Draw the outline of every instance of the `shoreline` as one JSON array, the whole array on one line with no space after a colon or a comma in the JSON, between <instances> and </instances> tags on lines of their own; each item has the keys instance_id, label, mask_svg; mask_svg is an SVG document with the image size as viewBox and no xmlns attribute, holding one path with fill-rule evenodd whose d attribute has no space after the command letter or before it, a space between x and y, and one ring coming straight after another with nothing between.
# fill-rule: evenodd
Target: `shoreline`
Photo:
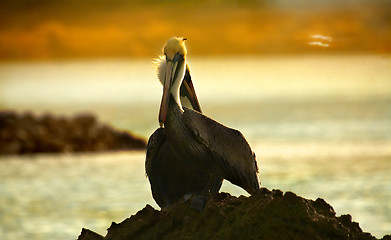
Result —
<instances>
[{"instance_id":1,"label":"shoreline","mask_svg":"<svg viewBox=\"0 0 391 240\"><path fill-rule=\"evenodd\" d=\"M146 146L146 142L143 138L135 136L131 133L118 130L106 124L100 123L94 115L88 113L75 115L69 118L57 115L45 114L40 117L28 112L22 114L12 111L0 111L0 143L1 141L0 152L1 155L16 154L55 153L90 152L99 152L121 150L143 150Z\"/></svg>"}]
</instances>

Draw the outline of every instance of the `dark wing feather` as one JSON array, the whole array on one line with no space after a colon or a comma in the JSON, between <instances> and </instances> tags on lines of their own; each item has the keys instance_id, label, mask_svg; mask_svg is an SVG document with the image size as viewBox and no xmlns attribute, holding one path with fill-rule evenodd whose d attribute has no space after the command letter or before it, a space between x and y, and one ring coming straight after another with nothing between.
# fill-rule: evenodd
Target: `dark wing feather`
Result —
<instances>
[{"instance_id":1,"label":"dark wing feather","mask_svg":"<svg viewBox=\"0 0 391 240\"><path fill-rule=\"evenodd\" d=\"M222 177L235 184L240 186L250 193L252 193L259 189L259 184L257 175L258 169L254 154L246 140L241 133L237 130L229 128L201 114L190 109L184 108L184 112L182 116L183 121L198 140L199 144L205 145L213 155L221 171L216 172L215 174L222 174ZM211 169L216 169L215 167L211 167ZM212 160L210 164L214 164Z\"/></svg>"},{"instance_id":2,"label":"dark wing feather","mask_svg":"<svg viewBox=\"0 0 391 240\"><path fill-rule=\"evenodd\" d=\"M166 136L163 128L159 128L152 134L148 141L146 155L146 159L145 164L146 174L149 179L151 187L153 197L159 206L163 208L163 207L167 206L167 199L163 196L165 196L165 191L161 181L159 181L160 177L159 165L160 165L159 161L159 157L161 149L166 139Z\"/></svg>"}]
</instances>

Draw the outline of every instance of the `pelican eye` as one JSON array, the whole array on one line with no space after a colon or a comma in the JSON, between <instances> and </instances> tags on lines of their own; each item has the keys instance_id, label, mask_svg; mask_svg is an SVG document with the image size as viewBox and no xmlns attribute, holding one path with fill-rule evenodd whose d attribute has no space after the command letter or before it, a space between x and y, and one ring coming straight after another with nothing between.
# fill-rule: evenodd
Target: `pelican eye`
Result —
<instances>
[{"instance_id":1,"label":"pelican eye","mask_svg":"<svg viewBox=\"0 0 391 240\"><path fill-rule=\"evenodd\" d=\"M173 61L177 61L184 60L184 58L183 54L182 54L178 52L179 53L176 53L173 59Z\"/></svg>"}]
</instances>

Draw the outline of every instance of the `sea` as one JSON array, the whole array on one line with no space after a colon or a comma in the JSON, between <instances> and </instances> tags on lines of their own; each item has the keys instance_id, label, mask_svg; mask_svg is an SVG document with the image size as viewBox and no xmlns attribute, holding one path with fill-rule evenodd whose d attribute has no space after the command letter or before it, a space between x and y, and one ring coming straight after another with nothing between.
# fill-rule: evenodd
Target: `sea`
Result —
<instances>
[{"instance_id":1,"label":"sea","mask_svg":"<svg viewBox=\"0 0 391 240\"><path fill-rule=\"evenodd\" d=\"M261 186L266 188L292 192L309 199L323 198L332 205L337 215L350 214L363 230L371 233L378 238L391 233L391 55L361 55L300 55L187 57L197 94L204 114L230 127L240 130L246 138L257 156ZM0 155L0 239L14 240L27 239L33 240L54 239L63 240L76 239L84 227L104 235L112 222L120 222L136 213L148 204L159 209L152 197L144 166L145 151L117 151L118 152L15 155ZM162 91L151 59L74 59L76 60L0 62L0 111L12 110L22 114L31 113L38 117L48 114L70 117L83 113L93 113L102 123L130 132L147 139L158 126L158 113ZM225 181L221 190L236 196L248 194L240 188Z\"/></svg>"}]
</instances>

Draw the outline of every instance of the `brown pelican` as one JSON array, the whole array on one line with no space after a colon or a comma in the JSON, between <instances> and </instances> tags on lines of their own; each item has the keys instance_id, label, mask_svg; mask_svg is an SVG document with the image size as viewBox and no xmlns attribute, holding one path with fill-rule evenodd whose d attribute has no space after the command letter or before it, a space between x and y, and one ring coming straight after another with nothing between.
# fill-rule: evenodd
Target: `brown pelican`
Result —
<instances>
[{"instance_id":1,"label":"brown pelican","mask_svg":"<svg viewBox=\"0 0 391 240\"><path fill-rule=\"evenodd\" d=\"M158 205L163 208L175 202L189 194L198 194L218 192L223 178L241 187L251 194L259 189L257 174L258 170L255 156L247 142L239 131L226 127L202 114L200 108L191 79L186 59L187 51L184 42L187 39L174 37L168 40L164 48L164 57L159 64L158 76L163 85L163 94L159 114L159 122L161 127L153 133L148 142L146 161L146 173L150 181L153 196ZM189 104L182 104L181 97L189 98ZM193 109L185 107L187 105Z\"/></svg>"},{"instance_id":2,"label":"brown pelican","mask_svg":"<svg viewBox=\"0 0 391 240\"><path fill-rule=\"evenodd\" d=\"M177 156L167 141L164 128L158 128L150 137L148 143L146 161L146 172L151 185L152 194L159 207L164 208L176 202L182 198L187 198L193 195L201 194L206 192L215 193L219 191L223 179L197 169L191 167L189 168L184 165L186 159L181 159L181 156ZM201 113L201 108L197 98L191 78L189 66L186 64L186 69L180 89L180 94L181 104L197 111ZM158 76L161 81L164 81L165 71L167 63L165 58L161 58L157 63Z\"/></svg>"}]
</instances>

